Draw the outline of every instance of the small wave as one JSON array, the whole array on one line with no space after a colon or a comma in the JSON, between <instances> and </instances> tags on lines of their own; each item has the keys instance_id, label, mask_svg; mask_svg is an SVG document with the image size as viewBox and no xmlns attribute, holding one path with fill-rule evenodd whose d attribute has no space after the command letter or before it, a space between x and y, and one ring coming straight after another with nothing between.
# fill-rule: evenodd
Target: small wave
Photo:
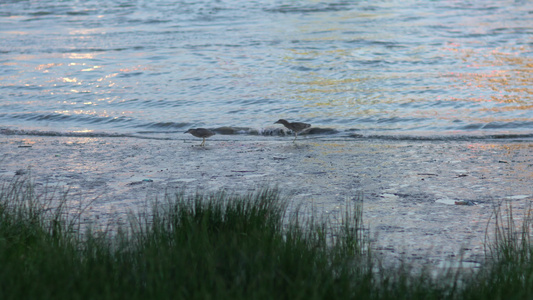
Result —
<instances>
[{"instance_id":1,"label":"small wave","mask_svg":"<svg viewBox=\"0 0 533 300\"><path fill-rule=\"evenodd\" d=\"M393 141L433 142L444 141L480 141L499 140L516 142L523 141L533 142L533 133L492 133L492 134L480 132L475 134L461 134L456 132L452 133L433 134L400 133L396 134L364 133L356 129L340 131L336 129L317 127L312 127L298 134L300 135L312 135L319 139L339 138L344 139L374 140ZM22 129L0 128L0 135L15 136L33 136L56 137L88 137L92 138L105 137L120 138L125 137L129 138L146 139L167 140L174 139L167 134L179 134L183 133L184 129L178 129L183 124L171 124L159 123L157 127L177 128L170 130L166 130L138 131L134 133L120 133L100 131L65 131ZM282 136L293 135L292 131L285 128L271 127L264 128L236 127L225 126L216 128L209 129L220 135L241 135L264 136ZM160 136L161 132L166 136Z\"/></svg>"},{"instance_id":2,"label":"small wave","mask_svg":"<svg viewBox=\"0 0 533 300\"><path fill-rule=\"evenodd\" d=\"M325 4L321 3L313 5L293 5L295 4L287 5L283 5L271 8L264 9L265 11L273 13L308 13L327 12L344 11L352 9L353 5L351 2L337 2Z\"/></svg>"},{"instance_id":3,"label":"small wave","mask_svg":"<svg viewBox=\"0 0 533 300\"><path fill-rule=\"evenodd\" d=\"M294 133L289 130L284 128L274 127L260 128L238 127L233 127L226 126L222 127L211 129L218 134L225 135L250 135L273 136L278 136L291 135ZM327 128L313 127L300 133L300 135L311 135L320 134L324 135L340 133L337 129Z\"/></svg>"},{"instance_id":4,"label":"small wave","mask_svg":"<svg viewBox=\"0 0 533 300\"><path fill-rule=\"evenodd\" d=\"M93 132L71 131L62 132L58 131L29 130L19 129L14 129L0 128L0 135L38 136L51 137L70 137L93 138L100 138L104 137L119 138L127 137L126 138L146 139L161 140L168 140L171 139L167 137L147 136L141 135L120 133L100 132Z\"/></svg>"},{"instance_id":5,"label":"small wave","mask_svg":"<svg viewBox=\"0 0 533 300\"><path fill-rule=\"evenodd\" d=\"M78 132L74 131L70 132L48 131L34 130L14 129L0 128L0 134L5 135L18 135L41 136L54 136L77 137L134 137L133 135L125 134L114 133L98 132Z\"/></svg>"},{"instance_id":6,"label":"small wave","mask_svg":"<svg viewBox=\"0 0 533 300\"><path fill-rule=\"evenodd\" d=\"M145 123L147 124L137 126L137 127L142 128L151 128L148 130L142 130L137 132L137 133L144 134L152 134L167 133L171 133L182 132L185 127L187 127L188 123L165 122L153 122L149 123Z\"/></svg>"},{"instance_id":7,"label":"small wave","mask_svg":"<svg viewBox=\"0 0 533 300\"><path fill-rule=\"evenodd\" d=\"M101 116L78 114L47 113L39 113L29 112L31 113L7 114L0 114L0 117L9 118L17 120L20 120L36 122L44 121L49 122L55 122L61 124L60 126L67 122L71 122L79 124L115 124L115 126L120 126L117 123L123 126L131 122L132 118L121 116L117 117Z\"/></svg>"}]
</instances>

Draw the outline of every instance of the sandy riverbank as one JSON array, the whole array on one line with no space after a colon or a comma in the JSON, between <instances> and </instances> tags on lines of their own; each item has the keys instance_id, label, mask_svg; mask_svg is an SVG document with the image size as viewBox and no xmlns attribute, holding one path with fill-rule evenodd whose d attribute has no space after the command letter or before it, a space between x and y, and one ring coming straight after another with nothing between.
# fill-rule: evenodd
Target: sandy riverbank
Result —
<instances>
[{"instance_id":1,"label":"sandy riverbank","mask_svg":"<svg viewBox=\"0 0 533 300\"><path fill-rule=\"evenodd\" d=\"M101 222L121 222L128 210L135 210L149 200L163 197L164 193L183 188L189 191L213 191L225 189L231 192L247 192L261 186L277 186L289 196L292 203L312 207L319 214L337 213L346 202L353 203L357 195L364 194L364 218L375 244L374 248L384 252L388 257L440 264L446 260L458 260L461 253L464 262L479 262L482 256L486 225L493 210L494 203L505 199L512 201L516 217L520 216L529 201L533 200L533 142L468 141L390 141L343 139L301 139L294 145L289 138L226 136L218 135L208 140L205 148L196 147L202 140L189 138L166 140L100 137L94 138L68 137L4 136L0 137L0 179L5 182L19 176L29 176L40 186L56 186L68 188L72 198L87 202L93 200L85 219Z\"/></svg>"}]
</instances>

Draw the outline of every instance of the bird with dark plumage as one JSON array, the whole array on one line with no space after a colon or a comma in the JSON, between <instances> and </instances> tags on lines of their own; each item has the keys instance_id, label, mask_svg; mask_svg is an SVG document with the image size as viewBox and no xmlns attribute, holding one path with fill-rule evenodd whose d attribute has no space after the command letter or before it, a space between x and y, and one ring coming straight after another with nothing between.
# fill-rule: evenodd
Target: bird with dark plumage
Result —
<instances>
[{"instance_id":1,"label":"bird with dark plumage","mask_svg":"<svg viewBox=\"0 0 533 300\"><path fill-rule=\"evenodd\" d=\"M295 139L292 141L295 142L298 133L312 126L309 124L301 122L288 122L287 120L283 119L279 119L278 121L273 124L282 124L287 128L294 132L295 136Z\"/></svg>"},{"instance_id":2,"label":"bird with dark plumage","mask_svg":"<svg viewBox=\"0 0 533 300\"><path fill-rule=\"evenodd\" d=\"M189 133L196 137L201 138L203 138L203 142L199 145L203 147L205 144L205 139L214 135L216 134L212 131L208 129L202 128L198 128L194 129L190 129L184 133Z\"/></svg>"}]
</instances>

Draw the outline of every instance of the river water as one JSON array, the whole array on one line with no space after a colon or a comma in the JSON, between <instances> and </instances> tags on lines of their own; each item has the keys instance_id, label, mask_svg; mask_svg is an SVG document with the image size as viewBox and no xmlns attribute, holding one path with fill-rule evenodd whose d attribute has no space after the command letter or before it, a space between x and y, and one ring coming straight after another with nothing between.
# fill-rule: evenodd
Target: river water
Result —
<instances>
[{"instance_id":1,"label":"river water","mask_svg":"<svg viewBox=\"0 0 533 300\"><path fill-rule=\"evenodd\" d=\"M274 135L281 134L280 126L272 124L280 118L311 123L316 137L418 137L462 139L477 138L533 138L533 1L404 1L228 0L144 1L97 0L93 1L0 1L0 134L69 135L136 135L152 137L181 138L185 130L192 127L208 127L221 133Z\"/></svg>"}]
</instances>

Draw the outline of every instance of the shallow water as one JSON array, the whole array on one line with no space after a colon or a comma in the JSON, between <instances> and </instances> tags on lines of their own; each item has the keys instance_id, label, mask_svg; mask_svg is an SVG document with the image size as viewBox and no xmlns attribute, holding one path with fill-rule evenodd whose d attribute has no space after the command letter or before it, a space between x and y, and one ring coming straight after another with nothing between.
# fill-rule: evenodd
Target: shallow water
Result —
<instances>
[{"instance_id":1,"label":"shallow water","mask_svg":"<svg viewBox=\"0 0 533 300\"><path fill-rule=\"evenodd\" d=\"M314 1L310 0L230 1L5 1L0 4L0 134L133 135L178 138L190 127L209 127L226 134L282 134L275 122L279 118L312 123L317 135L385 138L446 138L460 139L533 137L533 21L533 1Z\"/></svg>"}]
</instances>

